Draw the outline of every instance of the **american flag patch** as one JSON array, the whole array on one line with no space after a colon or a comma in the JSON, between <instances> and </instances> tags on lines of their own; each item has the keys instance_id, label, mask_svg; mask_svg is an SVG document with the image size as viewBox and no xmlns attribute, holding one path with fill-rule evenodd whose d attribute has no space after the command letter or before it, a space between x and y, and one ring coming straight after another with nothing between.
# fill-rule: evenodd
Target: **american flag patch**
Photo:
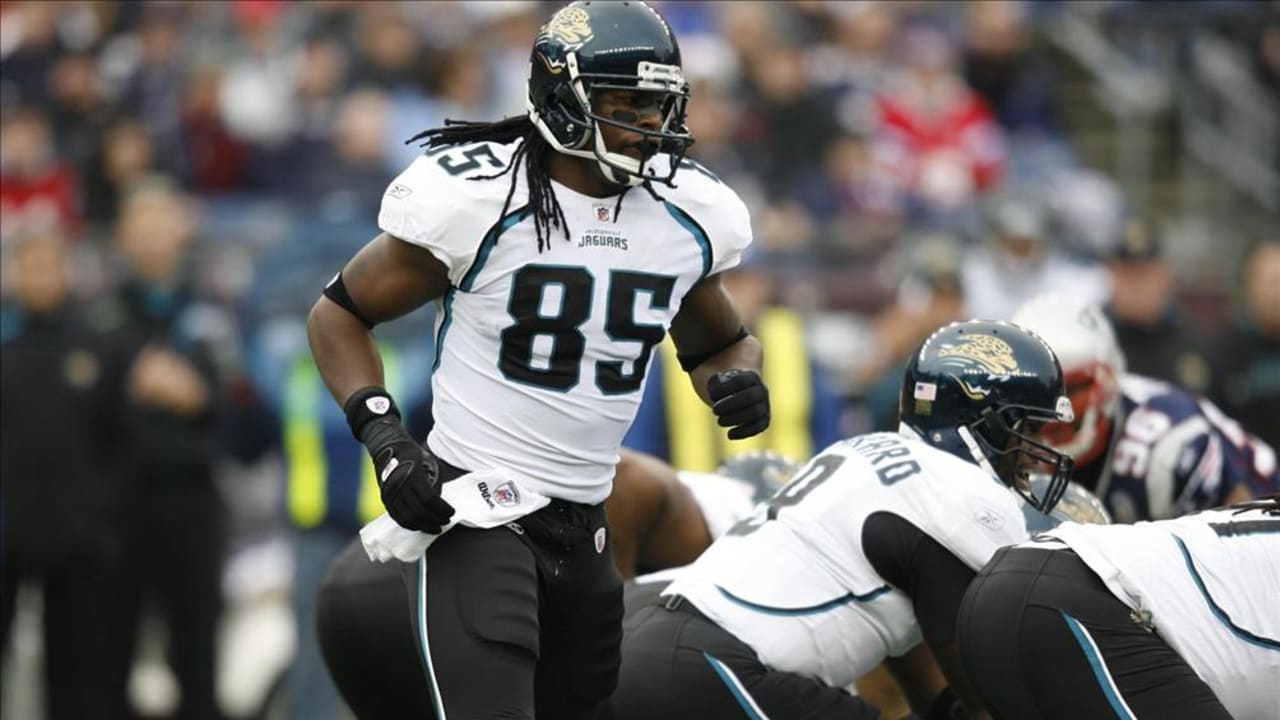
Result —
<instances>
[{"instance_id":1,"label":"american flag patch","mask_svg":"<svg viewBox=\"0 0 1280 720\"><path fill-rule=\"evenodd\" d=\"M937 392L937 387L935 383L920 382L916 382L913 395L914 399L921 400L932 401L936 400Z\"/></svg>"}]
</instances>

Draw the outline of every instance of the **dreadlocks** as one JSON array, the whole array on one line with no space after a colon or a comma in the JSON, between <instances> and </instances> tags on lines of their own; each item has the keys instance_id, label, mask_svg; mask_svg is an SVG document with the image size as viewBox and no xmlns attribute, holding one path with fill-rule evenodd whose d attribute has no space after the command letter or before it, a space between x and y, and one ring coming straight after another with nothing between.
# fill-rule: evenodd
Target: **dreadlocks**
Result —
<instances>
[{"instance_id":1,"label":"dreadlocks","mask_svg":"<svg viewBox=\"0 0 1280 720\"><path fill-rule=\"evenodd\" d=\"M481 142L508 143L519 140L520 144L508 166L496 174L473 176L469 180L490 180L511 174L510 186L498 219L507 216L517 185L517 169L521 162L525 163L530 207L534 220L539 252L550 247L551 227L555 226L561 229L566 240L570 239L569 232L563 211L555 195L546 166L548 144L527 116L520 115L493 122L478 122L446 120L445 126L426 130L409 139L406 144L423 140L422 147L431 148Z\"/></svg>"},{"instance_id":2,"label":"dreadlocks","mask_svg":"<svg viewBox=\"0 0 1280 720\"><path fill-rule=\"evenodd\" d=\"M529 191L529 206L533 214L539 252L550 248L551 226L560 227L566 240L570 239L568 226L562 209L555 195L546 166L546 159L550 146L526 115L507 117L497 122L480 122L445 120L445 126L422 131L408 140L406 144L422 140L421 147L432 148L482 142L495 142L503 144L520 141L509 165L498 173L470 177L469 180L490 180L511 174L510 186L498 220L507 216L516 188L518 167L524 160ZM615 224L620 214L622 200L632 187L628 186L618 195L613 214ZM646 178L641 186L658 202L664 201Z\"/></svg>"}]
</instances>

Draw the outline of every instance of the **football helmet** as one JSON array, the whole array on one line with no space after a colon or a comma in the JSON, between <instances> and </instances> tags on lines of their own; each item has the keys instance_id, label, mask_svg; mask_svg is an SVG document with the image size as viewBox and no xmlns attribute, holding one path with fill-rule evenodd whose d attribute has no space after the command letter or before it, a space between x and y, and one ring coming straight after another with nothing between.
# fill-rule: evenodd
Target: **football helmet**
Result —
<instances>
[{"instance_id":1,"label":"football helmet","mask_svg":"<svg viewBox=\"0 0 1280 720\"><path fill-rule=\"evenodd\" d=\"M1110 443L1120 404L1120 380L1125 368L1125 360L1110 323L1098 307L1085 304L1061 293L1048 293L1037 297L1022 306L1013 317L1013 322L1041 336L1055 352L1063 369L1066 391L1072 403L1075 419L1073 423L1051 423L1044 428L1043 438L1056 449L1072 456L1076 466L1085 466L1103 458Z\"/></svg>"},{"instance_id":2,"label":"football helmet","mask_svg":"<svg viewBox=\"0 0 1280 720\"><path fill-rule=\"evenodd\" d=\"M800 467L800 463L769 450L755 450L736 455L728 459L715 470L715 474L729 477L744 481L754 487L754 499L758 501L769 498L789 481Z\"/></svg>"},{"instance_id":3,"label":"football helmet","mask_svg":"<svg viewBox=\"0 0 1280 720\"><path fill-rule=\"evenodd\" d=\"M1051 348L1035 334L1011 323L972 320L949 325L934 332L911 358L905 371L899 406L900 431L981 467L1011 488L1043 514L1052 511L1066 489L1072 468L1072 458L1034 439L1045 423L1072 421L1072 405L1065 394L1061 367ZM1031 478L1038 473L1050 477L1044 488L1033 488Z\"/></svg>"},{"instance_id":4,"label":"football helmet","mask_svg":"<svg viewBox=\"0 0 1280 720\"><path fill-rule=\"evenodd\" d=\"M579 1L562 8L542 27L532 50L527 103L529 118L556 152L595 160L607 179L619 185L636 186L648 178L670 183L693 139L685 123L689 88L682 71L680 51L675 36L659 12L644 2ZM592 106L592 93L598 90L629 90L655 93L662 123L656 131L595 113ZM663 176L639 160L607 149L600 130L601 125L610 125L644 136L651 152L667 152L670 167Z\"/></svg>"}]
</instances>

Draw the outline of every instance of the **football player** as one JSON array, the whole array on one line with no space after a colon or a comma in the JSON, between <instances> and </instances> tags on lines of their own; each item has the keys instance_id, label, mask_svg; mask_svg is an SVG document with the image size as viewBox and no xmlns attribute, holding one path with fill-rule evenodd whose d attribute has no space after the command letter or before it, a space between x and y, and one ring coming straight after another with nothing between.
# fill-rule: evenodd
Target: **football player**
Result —
<instances>
[{"instance_id":1,"label":"football player","mask_svg":"<svg viewBox=\"0 0 1280 720\"><path fill-rule=\"evenodd\" d=\"M309 337L319 371L375 463L385 508L398 525L437 534L453 515L438 486L471 471L512 472L525 489L551 498L550 505L519 520L519 530L456 528L442 535L418 563L406 565L406 581L415 594L414 633L436 713L442 717L582 717L615 686L621 636L622 582L611 562L604 509L622 436L636 412L651 351L669 330L695 388L733 439L756 435L769 425L768 395L759 375L761 353L720 284L719 273L735 265L752 237L747 209L734 191L683 155L693 140L684 123L688 92L676 38L657 11L643 2L575 2L559 10L540 31L532 50L527 114L492 123L453 122L418 135L428 149L388 186L377 221L383 232L362 249L328 285L309 317ZM440 303L432 387L434 426L423 448L404 429L383 378L371 328L430 301Z\"/></svg>"},{"instance_id":2,"label":"football player","mask_svg":"<svg viewBox=\"0 0 1280 720\"><path fill-rule=\"evenodd\" d=\"M689 563L728 528L751 512L756 500L766 498L789 478L798 465L772 453L748 453L733 459L714 474L678 472L657 458L623 449L617 469L612 493L606 502L615 565L624 577L633 578L640 566L653 570ZM430 693L424 683L409 619L412 595L406 592L396 565L371 562L356 537L333 564L320 589L317 604L319 640L327 666L346 702L361 720L410 717L434 717ZM628 602L633 583L628 583Z\"/></svg>"},{"instance_id":3,"label":"football player","mask_svg":"<svg viewBox=\"0 0 1280 720\"><path fill-rule=\"evenodd\" d=\"M1044 423L1071 419L1059 363L1042 339L1012 324L972 321L949 325L930 336L909 361L900 395L900 432L861 435L834 444L808 462L783 489L717 541L663 591L660 603L642 609L627 620L620 683L608 706L613 717L715 720L719 718L874 718L879 710L843 689L882 662L906 656L923 642L952 687L936 677L930 686L908 681L904 689L915 711L925 717L948 717L960 700L974 711L980 706L961 674L954 636L955 615L968 582L999 547L1025 540L1027 532L1019 496L1042 513L1052 511L1067 486L1072 460L1032 439ZM1032 475L1047 475L1048 481L1032 486Z\"/></svg>"},{"instance_id":4,"label":"football player","mask_svg":"<svg viewBox=\"0 0 1280 720\"><path fill-rule=\"evenodd\" d=\"M1012 320L1042 336L1060 358L1074 411L1074 422L1046 426L1043 441L1072 456L1076 466L1075 481L1094 491L1103 501L1118 523L1162 519L1280 491L1280 474L1274 450L1225 415L1211 402L1166 382L1126 372L1124 358L1111 327L1101 310L1061 294L1044 294L1025 304Z\"/></svg>"},{"instance_id":5,"label":"football player","mask_svg":"<svg viewBox=\"0 0 1280 720\"><path fill-rule=\"evenodd\" d=\"M1066 523L1030 542L999 551L971 584L961 608L957 631L964 668L993 717L1019 720L1101 718L1192 718L1199 720L1272 720L1280 714L1280 495L1178 518L1129 525L1095 526Z\"/></svg>"}]
</instances>

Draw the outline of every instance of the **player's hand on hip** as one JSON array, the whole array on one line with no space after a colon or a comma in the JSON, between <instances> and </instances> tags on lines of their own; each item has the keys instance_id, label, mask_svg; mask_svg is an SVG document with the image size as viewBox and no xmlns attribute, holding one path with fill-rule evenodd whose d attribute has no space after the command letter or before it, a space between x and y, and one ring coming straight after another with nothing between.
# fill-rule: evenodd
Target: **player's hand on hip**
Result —
<instances>
[{"instance_id":1,"label":"player's hand on hip","mask_svg":"<svg viewBox=\"0 0 1280 720\"><path fill-rule=\"evenodd\" d=\"M728 439L742 439L756 435L768 428L770 421L770 409L768 391L759 374L752 370L732 369L714 374L708 381L708 392L712 403L712 408L720 426L729 428Z\"/></svg>"},{"instance_id":2,"label":"player's hand on hip","mask_svg":"<svg viewBox=\"0 0 1280 720\"><path fill-rule=\"evenodd\" d=\"M454 514L454 508L440 496L438 465L434 457L412 438L402 424L399 413L389 395L380 388L366 388L356 392L347 402L345 409L354 434L366 447L373 461L383 504L391 518L404 528L429 533L440 533Z\"/></svg>"}]
</instances>

